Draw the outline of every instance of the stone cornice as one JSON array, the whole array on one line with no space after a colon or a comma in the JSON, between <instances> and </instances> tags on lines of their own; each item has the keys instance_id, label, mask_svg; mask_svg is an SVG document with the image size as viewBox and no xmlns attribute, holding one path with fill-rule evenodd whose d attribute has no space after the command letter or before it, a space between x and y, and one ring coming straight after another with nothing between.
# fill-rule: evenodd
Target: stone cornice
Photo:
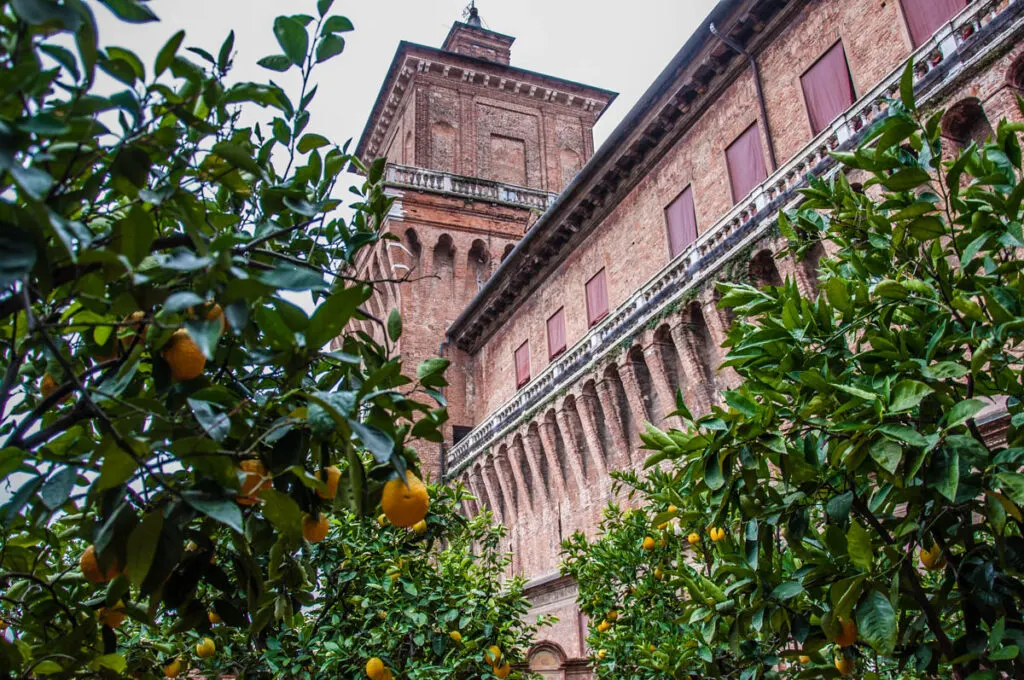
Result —
<instances>
[{"instance_id":1,"label":"stone cornice","mask_svg":"<svg viewBox=\"0 0 1024 680\"><path fill-rule=\"evenodd\" d=\"M427 74L449 80L454 84L471 83L490 91L563 106L568 109L591 114L597 120L618 95L614 92L559 78L431 47L403 41L399 46L367 122L356 150L356 155L365 162L383 154L383 146L404 98L411 89L419 74Z\"/></svg>"}]
</instances>

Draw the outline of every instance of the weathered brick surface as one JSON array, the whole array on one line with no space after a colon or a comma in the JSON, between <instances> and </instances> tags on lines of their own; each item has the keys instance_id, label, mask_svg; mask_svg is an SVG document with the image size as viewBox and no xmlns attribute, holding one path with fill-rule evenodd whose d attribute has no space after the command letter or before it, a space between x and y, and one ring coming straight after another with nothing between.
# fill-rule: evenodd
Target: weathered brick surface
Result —
<instances>
[{"instance_id":1,"label":"weathered brick surface","mask_svg":"<svg viewBox=\"0 0 1024 680\"><path fill-rule=\"evenodd\" d=\"M779 164L799 153L812 137L799 76L839 39L843 41L858 97L868 92L907 58L912 49L898 0L802 0L786 25L774 28L757 55L768 112L767 126L759 117L752 75L743 68L625 195L473 356L449 347L446 353L453 360L448 395L453 425L475 425L516 394L514 351L525 339L530 341L531 375L536 376L548 365L546 321L559 307L564 308L569 347L588 332L584 285L598 271L605 268L611 309L624 302L670 261L664 210L685 187L693 187L699 231L704 232L733 207L724 149L751 124L758 121L765 149L770 131ZM577 530L592 535L606 504L613 499L608 470L643 466L638 434L647 420L663 424L678 389L696 413L705 413L738 378L732 370L718 370L729 314L716 308L717 295L708 287L594 364L563 394L554 395L491 445L459 476L479 498L471 510L491 509L511 529L506 544L514 553L512 571L535 579L556 573L561 541ZM593 153L591 130L595 116L557 103L541 103L471 80L454 83L435 72L418 73L388 134L390 160L548 190L562 189ZM529 210L404 190L396 214L385 227L402 238L407 250L380 248L362 264L364 272L404 266L425 279L383 289L372 305L382 314L397 305L407 322L400 349L411 370L419 360L436 355L447 330L506 251L537 219ZM535 613L554 613L561 622L546 632L531 658L532 667L554 678L587 677L584 642L586 624L575 605L573 585L562 581L541 581L531 591ZM1021 118L1014 98L1024 84L1023 47L1015 47L988 63L975 64L954 83L955 94L934 105L951 106L966 98L977 98L993 125L1002 117ZM804 264L774 258L782 243L772 236L750 246L738 270L760 283L790 277L805 293L815 290L815 258ZM438 472L435 446L420 450L429 471Z\"/></svg>"}]
</instances>

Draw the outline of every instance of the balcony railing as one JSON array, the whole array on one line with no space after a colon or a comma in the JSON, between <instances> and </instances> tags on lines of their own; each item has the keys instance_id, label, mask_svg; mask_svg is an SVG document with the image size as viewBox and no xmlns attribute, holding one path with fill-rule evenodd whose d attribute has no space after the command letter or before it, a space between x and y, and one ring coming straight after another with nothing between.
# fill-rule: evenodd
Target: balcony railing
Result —
<instances>
[{"instance_id":1,"label":"balcony railing","mask_svg":"<svg viewBox=\"0 0 1024 680\"><path fill-rule=\"evenodd\" d=\"M900 81L906 62L863 97L733 208L595 327L463 438L447 452L446 476L452 477L468 465L476 455L536 410L537 406L577 380L587 368L616 347L619 341L639 331L668 305L701 284L733 256L770 231L776 223L779 211L793 209L803 201L797 191L808 184L808 176L829 177L839 170L829 152L855 147L873 123L885 115L890 101L899 98ZM1010 36L1024 26L1024 0L976 0L913 53L915 86L920 104L933 97L943 83L951 83L968 64L961 57L965 45L978 38L981 31L998 19L996 30ZM982 62L1002 41L990 38L969 61Z\"/></svg>"},{"instance_id":2,"label":"balcony railing","mask_svg":"<svg viewBox=\"0 0 1024 680\"><path fill-rule=\"evenodd\" d=\"M385 184L392 186L455 196L463 198L501 203L545 212L558 196L555 194L529 188L457 175L445 172L395 164L389 164L386 169Z\"/></svg>"}]
</instances>

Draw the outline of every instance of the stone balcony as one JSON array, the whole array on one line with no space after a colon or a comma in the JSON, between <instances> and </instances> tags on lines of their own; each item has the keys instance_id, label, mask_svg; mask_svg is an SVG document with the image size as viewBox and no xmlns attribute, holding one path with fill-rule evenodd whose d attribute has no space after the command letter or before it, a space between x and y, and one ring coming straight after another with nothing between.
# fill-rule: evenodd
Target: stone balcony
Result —
<instances>
[{"instance_id":1,"label":"stone balcony","mask_svg":"<svg viewBox=\"0 0 1024 680\"><path fill-rule=\"evenodd\" d=\"M694 411L708 410L720 390L731 386L733 375L718 371L705 352L716 354L728 323L715 308L710 282L718 271L745 252L773 253L778 212L797 207L810 175L827 178L838 170L829 152L856 147L873 124L885 116L891 101L898 98L905 64L884 79L761 184L630 297L447 452L445 478L462 478L499 517L532 503L534 493L564 494L572 476L579 485L589 473L584 467L629 466L636 433L645 420L663 424L663 414L672 410L672 395L681 387ZM919 104L942 100L963 73L991 58L991 53L1024 31L1024 0L977 0L914 52L914 82ZM794 262L770 262L774 277L792 276L805 291L813 290L815 274ZM411 171L432 178L415 181L442 182L445 174L393 166L396 172ZM602 444L603 456L592 450L587 464L579 459L602 437L611 439L613 447ZM538 209L545 209L555 197L533 191ZM487 191L501 191L500 186L457 178Z\"/></svg>"},{"instance_id":2,"label":"stone balcony","mask_svg":"<svg viewBox=\"0 0 1024 680\"><path fill-rule=\"evenodd\" d=\"M486 201L498 203L545 212L559 195L540 190L463 176L445 172L389 163L385 173L385 186L448 195L464 199Z\"/></svg>"}]
</instances>

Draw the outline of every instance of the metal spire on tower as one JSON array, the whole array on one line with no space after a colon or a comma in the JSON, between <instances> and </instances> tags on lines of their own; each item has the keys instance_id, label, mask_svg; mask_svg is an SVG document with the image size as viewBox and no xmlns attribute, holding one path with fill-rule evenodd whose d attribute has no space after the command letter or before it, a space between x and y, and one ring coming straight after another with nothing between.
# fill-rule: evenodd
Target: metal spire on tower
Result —
<instances>
[{"instance_id":1,"label":"metal spire on tower","mask_svg":"<svg viewBox=\"0 0 1024 680\"><path fill-rule=\"evenodd\" d=\"M475 0L471 0L468 6L463 11L463 15L466 19L466 23L471 26L482 28L482 22L479 15L479 11L475 4Z\"/></svg>"}]
</instances>

